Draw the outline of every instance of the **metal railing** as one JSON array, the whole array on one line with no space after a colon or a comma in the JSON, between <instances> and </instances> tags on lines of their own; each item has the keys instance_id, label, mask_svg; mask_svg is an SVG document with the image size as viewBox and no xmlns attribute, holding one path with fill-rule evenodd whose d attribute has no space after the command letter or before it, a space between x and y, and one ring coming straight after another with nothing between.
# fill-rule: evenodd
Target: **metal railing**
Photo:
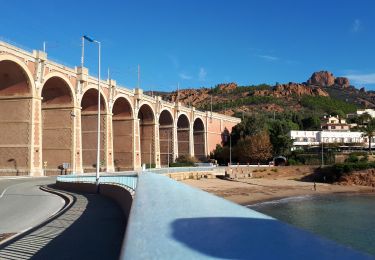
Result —
<instances>
[{"instance_id":1,"label":"metal railing","mask_svg":"<svg viewBox=\"0 0 375 260\"><path fill-rule=\"evenodd\" d=\"M99 180L99 184L114 184L126 187L126 188L130 188L131 190L135 191L137 184L137 180L138 178L136 174L122 174L120 175L106 175L100 176ZM96 183L96 179L95 175L65 175L63 176L61 175L57 177L57 182L65 182L86 183Z\"/></svg>"},{"instance_id":2,"label":"metal railing","mask_svg":"<svg viewBox=\"0 0 375 260\"><path fill-rule=\"evenodd\" d=\"M158 174L180 173L187 172L208 172L213 171L215 167L209 166L205 166L201 167L178 167L160 168L153 168L146 170L146 172L150 172Z\"/></svg>"},{"instance_id":3,"label":"metal railing","mask_svg":"<svg viewBox=\"0 0 375 260\"><path fill-rule=\"evenodd\" d=\"M137 186L138 177L138 173L134 171L127 171L129 172L105 173L101 173L99 180L99 184L116 184L135 191ZM141 172L145 174L149 173L162 174L178 173L193 172L212 172L215 167L209 166L204 166L202 167L182 167L160 168L153 168ZM78 175L74 174L70 175L61 175L57 176L57 182L64 182L87 183L96 183L96 178L94 174L90 173L91 174Z\"/></svg>"}]
</instances>

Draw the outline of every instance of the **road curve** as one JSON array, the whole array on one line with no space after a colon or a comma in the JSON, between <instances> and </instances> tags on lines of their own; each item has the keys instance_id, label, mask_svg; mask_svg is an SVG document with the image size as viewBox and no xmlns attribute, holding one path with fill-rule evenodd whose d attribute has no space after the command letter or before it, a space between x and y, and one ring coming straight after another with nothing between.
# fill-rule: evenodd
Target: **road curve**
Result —
<instances>
[{"instance_id":1,"label":"road curve","mask_svg":"<svg viewBox=\"0 0 375 260\"><path fill-rule=\"evenodd\" d=\"M55 182L55 178L34 178L8 179L0 178L0 234L9 233L19 233L37 225L62 208L65 203L63 199L57 195L42 191L39 187L42 185L47 185Z\"/></svg>"}]
</instances>

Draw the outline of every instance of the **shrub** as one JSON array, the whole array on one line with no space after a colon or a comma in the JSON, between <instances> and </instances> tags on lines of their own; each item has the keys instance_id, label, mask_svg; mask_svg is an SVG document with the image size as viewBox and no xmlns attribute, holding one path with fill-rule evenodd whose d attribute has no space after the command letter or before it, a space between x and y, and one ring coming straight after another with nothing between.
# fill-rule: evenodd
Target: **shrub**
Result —
<instances>
[{"instance_id":1,"label":"shrub","mask_svg":"<svg viewBox=\"0 0 375 260\"><path fill-rule=\"evenodd\" d=\"M197 162L198 162L196 158L194 157L189 156L185 155L180 155L177 159L176 157L176 162L183 163L193 163L193 164Z\"/></svg>"},{"instance_id":2,"label":"shrub","mask_svg":"<svg viewBox=\"0 0 375 260\"><path fill-rule=\"evenodd\" d=\"M358 156L354 155L355 154L350 154L349 156L345 161L345 162L349 162L354 163L359 161L359 160Z\"/></svg>"},{"instance_id":3,"label":"shrub","mask_svg":"<svg viewBox=\"0 0 375 260\"><path fill-rule=\"evenodd\" d=\"M361 156L367 156L367 152L364 152L358 151L356 152L351 152L350 155Z\"/></svg>"},{"instance_id":4,"label":"shrub","mask_svg":"<svg viewBox=\"0 0 375 260\"><path fill-rule=\"evenodd\" d=\"M301 162L297 161L296 160L291 158L292 159L288 159L287 164L290 165L301 165Z\"/></svg>"},{"instance_id":5,"label":"shrub","mask_svg":"<svg viewBox=\"0 0 375 260\"><path fill-rule=\"evenodd\" d=\"M154 163L148 164L150 163L146 163L146 169L155 168L156 166L156 164Z\"/></svg>"},{"instance_id":6,"label":"shrub","mask_svg":"<svg viewBox=\"0 0 375 260\"><path fill-rule=\"evenodd\" d=\"M195 164L197 161L195 157L186 156L184 155L180 155L176 160L176 162L170 164L171 167L186 167L195 166Z\"/></svg>"},{"instance_id":7,"label":"shrub","mask_svg":"<svg viewBox=\"0 0 375 260\"><path fill-rule=\"evenodd\" d=\"M195 164L188 163L184 162L186 163L178 162L174 162L176 163L170 163L170 167L193 167L194 165Z\"/></svg>"}]
</instances>

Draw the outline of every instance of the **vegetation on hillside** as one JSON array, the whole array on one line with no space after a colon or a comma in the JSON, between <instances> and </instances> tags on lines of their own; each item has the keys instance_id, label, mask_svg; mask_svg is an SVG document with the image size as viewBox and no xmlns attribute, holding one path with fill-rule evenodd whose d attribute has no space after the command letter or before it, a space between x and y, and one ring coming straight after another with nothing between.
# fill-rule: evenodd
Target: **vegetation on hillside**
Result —
<instances>
[{"instance_id":1,"label":"vegetation on hillside","mask_svg":"<svg viewBox=\"0 0 375 260\"><path fill-rule=\"evenodd\" d=\"M341 117L346 117L346 114L355 112L356 111L358 107L356 105L349 103L343 101L338 99L334 99L330 97L314 96L303 96L301 99L300 104L304 107L311 110L319 113L320 114L325 114L338 115Z\"/></svg>"}]
</instances>

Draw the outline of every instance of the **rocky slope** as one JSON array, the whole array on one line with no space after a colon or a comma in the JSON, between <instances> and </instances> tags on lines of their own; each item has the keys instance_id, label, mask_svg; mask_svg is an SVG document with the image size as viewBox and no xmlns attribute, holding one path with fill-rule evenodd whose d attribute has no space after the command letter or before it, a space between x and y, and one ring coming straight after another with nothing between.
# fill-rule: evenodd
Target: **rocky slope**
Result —
<instances>
[{"instance_id":1,"label":"rocky slope","mask_svg":"<svg viewBox=\"0 0 375 260\"><path fill-rule=\"evenodd\" d=\"M343 176L339 179L338 184L343 185L357 185L375 187L375 169L367 169L369 170L355 172L349 175L347 175Z\"/></svg>"},{"instance_id":2,"label":"rocky slope","mask_svg":"<svg viewBox=\"0 0 375 260\"><path fill-rule=\"evenodd\" d=\"M279 112L284 111L286 107L291 110L298 111L301 109L300 98L304 96L321 97L329 97L341 100L345 102L352 103L360 107L375 107L375 93L370 92L366 92L364 88L358 89L351 85L349 79L344 77L335 77L330 71L314 72L306 82L300 83L291 82L284 84L278 84L274 86L263 85L255 86L239 86L235 83L218 84L214 89L205 88L197 89L183 89L178 92L164 93L153 93L157 95L161 95L163 99L171 101L178 101L188 106L193 106L203 109L210 109L211 100L214 105L214 110L222 113L231 114L238 112L274 111ZM235 102L236 106L232 106Z\"/></svg>"}]
</instances>

